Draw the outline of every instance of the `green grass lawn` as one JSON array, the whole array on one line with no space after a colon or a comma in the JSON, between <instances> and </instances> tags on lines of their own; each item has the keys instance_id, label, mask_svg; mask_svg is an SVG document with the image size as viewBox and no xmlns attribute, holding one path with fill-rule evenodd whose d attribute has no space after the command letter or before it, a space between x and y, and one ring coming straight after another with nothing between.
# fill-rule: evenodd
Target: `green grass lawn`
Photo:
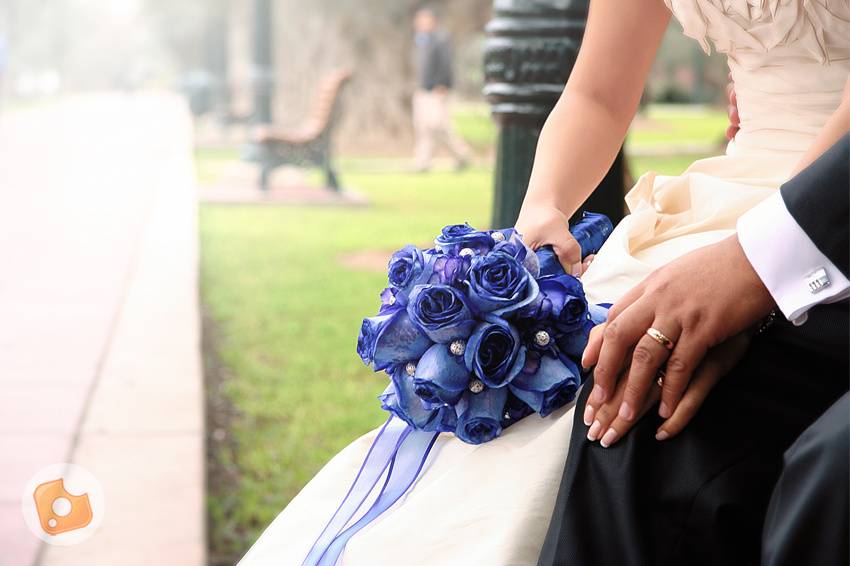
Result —
<instances>
[{"instance_id":1,"label":"green grass lawn","mask_svg":"<svg viewBox=\"0 0 850 566\"><path fill-rule=\"evenodd\" d=\"M344 183L367 195L373 205L362 208L202 205L200 215L202 251L201 278L202 298L214 338L208 357L215 357L222 389L216 392L228 407L226 442L213 443L212 460L224 482L210 486L209 508L212 555L232 564L292 497L337 450L386 419L376 399L387 382L364 367L354 351L361 318L375 313L386 276L375 269L382 255L409 243L428 244L444 224L467 221L483 229L489 220L492 192L491 168L474 168L461 174L435 172L427 175L393 172L385 161L362 159L341 159ZM487 115L475 110L460 114L457 127L475 145L491 144L495 133ZM632 157L632 174L637 177L649 168L667 174L681 173L694 156ZM199 180L207 182L239 155L237 150L197 150ZM681 139L694 139L715 127L714 118L687 118L681 124L662 111L660 121L669 120ZM634 143L651 145L670 141L653 123L653 132L632 132ZM346 265L343 258L360 258L373 267Z\"/></svg>"},{"instance_id":2,"label":"green grass lawn","mask_svg":"<svg viewBox=\"0 0 850 566\"><path fill-rule=\"evenodd\" d=\"M650 105L639 116L634 127L630 131L627 142L627 149L639 152L644 149L663 147L673 147L687 145L703 145L720 144L724 142L726 128L728 124L728 118L724 111L712 107L673 105Z\"/></svg>"},{"instance_id":3,"label":"green grass lawn","mask_svg":"<svg viewBox=\"0 0 850 566\"><path fill-rule=\"evenodd\" d=\"M465 104L457 106L453 114L453 123L458 133L474 148L478 150L494 147L498 132L497 127L491 117L489 107L485 104Z\"/></svg>"},{"instance_id":4,"label":"green grass lawn","mask_svg":"<svg viewBox=\"0 0 850 566\"><path fill-rule=\"evenodd\" d=\"M228 375L223 392L235 410L231 433L236 449L218 452L219 465L236 472L237 481L209 499L212 535L217 555L240 554L334 452L386 419L375 397L386 387L385 378L365 368L354 351L361 318L376 313L379 294L386 282L385 275L371 270L347 267L339 260L365 250L392 250L408 243L427 244L445 223L466 221L483 227L490 214L491 172L479 169L459 174L346 174L346 182L367 194L374 206L352 209L204 205L201 209L202 268L202 297L217 327L217 354Z\"/></svg>"}]
</instances>

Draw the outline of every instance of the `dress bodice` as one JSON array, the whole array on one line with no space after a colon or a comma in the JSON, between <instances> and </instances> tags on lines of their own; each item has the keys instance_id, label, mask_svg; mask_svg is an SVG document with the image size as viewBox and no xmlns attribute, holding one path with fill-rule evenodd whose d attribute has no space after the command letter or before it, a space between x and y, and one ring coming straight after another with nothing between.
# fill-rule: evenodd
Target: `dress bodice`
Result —
<instances>
[{"instance_id":1,"label":"dress bodice","mask_svg":"<svg viewBox=\"0 0 850 566\"><path fill-rule=\"evenodd\" d=\"M726 53L737 93L741 129L729 151L804 151L839 104L850 69L850 0L664 0L679 21L686 35L698 41L706 52L710 52L712 43L718 52Z\"/></svg>"}]
</instances>

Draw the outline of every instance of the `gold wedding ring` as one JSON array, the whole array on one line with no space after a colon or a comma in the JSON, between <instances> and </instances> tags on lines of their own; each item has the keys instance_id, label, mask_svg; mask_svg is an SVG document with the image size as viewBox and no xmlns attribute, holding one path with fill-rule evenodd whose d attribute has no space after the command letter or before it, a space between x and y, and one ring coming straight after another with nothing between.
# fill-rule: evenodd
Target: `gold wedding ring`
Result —
<instances>
[{"instance_id":1,"label":"gold wedding ring","mask_svg":"<svg viewBox=\"0 0 850 566\"><path fill-rule=\"evenodd\" d=\"M645 333L668 350L672 350L674 347L674 342L661 332L653 327L648 328Z\"/></svg>"}]
</instances>

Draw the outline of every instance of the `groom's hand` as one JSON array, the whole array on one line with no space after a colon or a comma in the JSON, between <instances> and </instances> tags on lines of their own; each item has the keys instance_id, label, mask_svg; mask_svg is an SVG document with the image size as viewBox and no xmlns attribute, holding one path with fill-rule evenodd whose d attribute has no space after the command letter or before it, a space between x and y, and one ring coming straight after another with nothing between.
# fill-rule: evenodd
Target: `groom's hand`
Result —
<instances>
[{"instance_id":1,"label":"groom's hand","mask_svg":"<svg viewBox=\"0 0 850 566\"><path fill-rule=\"evenodd\" d=\"M613 305L604 331L592 334L581 363L586 368L594 366L594 388L589 398L584 416L586 424L592 423L597 410L611 398L620 375L628 367L618 417L626 422L634 421L656 381L660 369L665 371L661 396L660 417L667 419L673 414L694 372L709 349L752 326L768 314L776 304L747 259L735 235L718 243L695 250L657 270ZM646 332L652 327L672 342L667 347Z\"/></svg>"}]
</instances>

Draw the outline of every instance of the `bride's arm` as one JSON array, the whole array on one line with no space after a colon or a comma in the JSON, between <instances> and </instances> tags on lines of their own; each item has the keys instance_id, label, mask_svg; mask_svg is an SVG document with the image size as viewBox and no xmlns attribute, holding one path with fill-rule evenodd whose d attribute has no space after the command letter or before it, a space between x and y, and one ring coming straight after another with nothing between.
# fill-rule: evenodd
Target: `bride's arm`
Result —
<instances>
[{"instance_id":1,"label":"bride's arm","mask_svg":"<svg viewBox=\"0 0 850 566\"><path fill-rule=\"evenodd\" d=\"M615 158L637 109L645 81L671 15L662 0L595 0L591 3L585 35L575 66L563 93L541 131L530 181L517 227L532 248L551 243L565 265L579 261L577 244L569 237L565 222L590 195L605 175Z\"/></svg>"},{"instance_id":2,"label":"bride's arm","mask_svg":"<svg viewBox=\"0 0 850 566\"><path fill-rule=\"evenodd\" d=\"M820 157L825 151L833 146L844 135L850 130L850 77L849 75L844 89L842 101L840 105L827 122L817 137L810 146L796 167L791 175L792 178Z\"/></svg>"}]
</instances>

